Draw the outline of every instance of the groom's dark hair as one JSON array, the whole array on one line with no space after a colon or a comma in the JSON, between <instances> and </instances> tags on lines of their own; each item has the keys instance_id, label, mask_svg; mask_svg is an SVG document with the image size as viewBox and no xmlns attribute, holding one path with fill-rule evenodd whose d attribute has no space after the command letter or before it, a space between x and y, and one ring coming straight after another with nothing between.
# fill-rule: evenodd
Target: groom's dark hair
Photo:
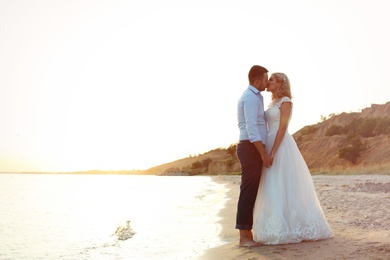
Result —
<instances>
[{"instance_id":1,"label":"groom's dark hair","mask_svg":"<svg viewBox=\"0 0 390 260\"><path fill-rule=\"evenodd\" d=\"M253 65L248 74L249 83L251 84L259 78L262 78L264 73L267 73L268 71L267 69L263 67L258 65Z\"/></svg>"}]
</instances>

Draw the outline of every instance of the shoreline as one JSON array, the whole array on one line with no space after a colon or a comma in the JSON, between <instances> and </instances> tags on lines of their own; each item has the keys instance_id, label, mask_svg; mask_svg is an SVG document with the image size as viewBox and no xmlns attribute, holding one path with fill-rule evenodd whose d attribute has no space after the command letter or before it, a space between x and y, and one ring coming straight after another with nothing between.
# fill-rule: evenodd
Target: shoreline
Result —
<instances>
[{"instance_id":1,"label":"shoreline","mask_svg":"<svg viewBox=\"0 0 390 260\"><path fill-rule=\"evenodd\" d=\"M227 244L206 250L201 259L302 259L386 259L390 253L390 175L344 175L330 176L320 175L312 176L318 196L326 217L334 233L334 238L325 240L284 245L269 245L251 248L238 247L238 231L234 228L236 209L239 192L240 176L222 175L218 176L212 176L212 180L217 183L226 185L228 189L226 205L218 214L221 226L220 239Z\"/></svg>"}]
</instances>

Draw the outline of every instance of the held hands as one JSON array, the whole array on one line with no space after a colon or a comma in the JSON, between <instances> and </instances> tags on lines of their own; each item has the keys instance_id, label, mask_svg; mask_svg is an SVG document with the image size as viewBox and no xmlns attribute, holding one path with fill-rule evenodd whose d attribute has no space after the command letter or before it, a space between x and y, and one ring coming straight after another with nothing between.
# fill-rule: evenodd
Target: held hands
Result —
<instances>
[{"instance_id":1,"label":"held hands","mask_svg":"<svg viewBox=\"0 0 390 260\"><path fill-rule=\"evenodd\" d=\"M260 142L255 142L253 143L256 147L260 154L263 161L263 165L268 168L271 167L273 160L274 157L272 153L271 152L271 156L269 155L268 154L263 143L259 141Z\"/></svg>"},{"instance_id":2,"label":"held hands","mask_svg":"<svg viewBox=\"0 0 390 260\"><path fill-rule=\"evenodd\" d=\"M273 162L274 157L272 154L271 156L266 153L263 155L262 156L263 163L266 168L270 168L271 167Z\"/></svg>"}]
</instances>

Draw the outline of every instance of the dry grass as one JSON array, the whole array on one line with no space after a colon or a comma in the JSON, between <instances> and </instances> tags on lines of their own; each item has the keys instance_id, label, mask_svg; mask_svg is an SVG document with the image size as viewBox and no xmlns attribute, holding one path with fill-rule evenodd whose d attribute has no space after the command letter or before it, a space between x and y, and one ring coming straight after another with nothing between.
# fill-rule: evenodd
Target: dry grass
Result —
<instances>
[{"instance_id":1,"label":"dry grass","mask_svg":"<svg viewBox=\"0 0 390 260\"><path fill-rule=\"evenodd\" d=\"M351 167L337 167L329 169L322 168L318 169L314 169L311 171L313 176L314 175L375 175L373 174L380 175L390 175L390 163L385 163L387 164L365 165L359 165Z\"/></svg>"}]
</instances>

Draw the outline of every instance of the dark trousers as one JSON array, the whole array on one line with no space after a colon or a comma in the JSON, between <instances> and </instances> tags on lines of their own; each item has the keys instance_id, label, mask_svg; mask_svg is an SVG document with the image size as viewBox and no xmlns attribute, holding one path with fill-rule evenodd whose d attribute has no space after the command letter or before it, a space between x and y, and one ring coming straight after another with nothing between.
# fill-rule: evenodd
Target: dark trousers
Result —
<instances>
[{"instance_id":1,"label":"dark trousers","mask_svg":"<svg viewBox=\"0 0 390 260\"><path fill-rule=\"evenodd\" d=\"M247 230L251 230L253 223L253 210L255 202L260 181L261 174L263 163L261 156L254 144L248 142L242 143L240 142L237 146L237 155L241 165L241 179L240 192L237 209L236 224L236 229Z\"/></svg>"}]
</instances>

